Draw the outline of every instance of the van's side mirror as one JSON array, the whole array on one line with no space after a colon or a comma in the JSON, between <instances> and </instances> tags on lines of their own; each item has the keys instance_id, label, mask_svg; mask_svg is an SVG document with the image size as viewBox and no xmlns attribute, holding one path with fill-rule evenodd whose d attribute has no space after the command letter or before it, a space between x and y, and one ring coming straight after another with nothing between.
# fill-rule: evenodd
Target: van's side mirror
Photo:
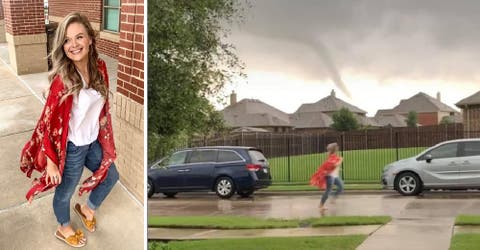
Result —
<instances>
[{"instance_id":1,"label":"van's side mirror","mask_svg":"<svg viewBox=\"0 0 480 250\"><path fill-rule=\"evenodd\" d=\"M432 159L432 155L428 154L425 156L425 159L427 163L431 163Z\"/></svg>"}]
</instances>

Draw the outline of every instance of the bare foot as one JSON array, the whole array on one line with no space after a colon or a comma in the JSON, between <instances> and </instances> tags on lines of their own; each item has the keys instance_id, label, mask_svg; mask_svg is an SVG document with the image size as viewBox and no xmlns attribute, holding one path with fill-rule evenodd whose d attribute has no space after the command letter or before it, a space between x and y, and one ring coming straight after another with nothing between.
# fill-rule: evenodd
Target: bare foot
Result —
<instances>
[{"instance_id":1,"label":"bare foot","mask_svg":"<svg viewBox=\"0 0 480 250\"><path fill-rule=\"evenodd\" d=\"M86 216L87 220L93 220L94 214L95 214L95 210L93 210L89 207L87 207L89 206L85 204L81 206L81 212Z\"/></svg>"}]
</instances>

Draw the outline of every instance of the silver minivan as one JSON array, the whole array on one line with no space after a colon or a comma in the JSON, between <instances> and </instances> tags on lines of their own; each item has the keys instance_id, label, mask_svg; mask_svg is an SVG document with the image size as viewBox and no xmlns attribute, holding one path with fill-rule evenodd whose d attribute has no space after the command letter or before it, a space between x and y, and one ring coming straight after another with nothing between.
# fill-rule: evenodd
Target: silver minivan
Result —
<instances>
[{"instance_id":1,"label":"silver minivan","mask_svg":"<svg viewBox=\"0 0 480 250\"><path fill-rule=\"evenodd\" d=\"M480 188L480 137L473 139L465 139L446 141L429 148L418 155L414 157L400 160L385 166L382 176L382 183L385 189L394 189L403 195L418 195L422 190L431 189L476 189Z\"/></svg>"}]
</instances>

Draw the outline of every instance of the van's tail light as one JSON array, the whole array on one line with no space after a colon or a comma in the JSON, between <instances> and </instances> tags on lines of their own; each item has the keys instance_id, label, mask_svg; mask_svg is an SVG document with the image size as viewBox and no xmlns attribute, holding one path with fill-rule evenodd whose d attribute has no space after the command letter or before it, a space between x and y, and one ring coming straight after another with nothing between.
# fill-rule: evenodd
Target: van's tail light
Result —
<instances>
[{"instance_id":1,"label":"van's tail light","mask_svg":"<svg viewBox=\"0 0 480 250\"><path fill-rule=\"evenodd\" d=\"M253 171L259 171L262 167L261 165L255 164L247 164L246 167L248 170Z\"/></svg>"}]
</instances>

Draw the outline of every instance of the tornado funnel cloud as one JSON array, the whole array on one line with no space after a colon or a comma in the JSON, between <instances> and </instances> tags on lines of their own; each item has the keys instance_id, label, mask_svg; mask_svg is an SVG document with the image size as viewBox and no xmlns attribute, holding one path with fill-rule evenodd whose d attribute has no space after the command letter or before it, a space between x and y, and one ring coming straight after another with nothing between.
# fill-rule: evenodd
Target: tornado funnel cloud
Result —
<instances>
[{"instance_id":1,"label":"tornado funnel cloud","mask_svg":"<svg viewBox=\"0 0 480 250\"><path fill-rule=\"evenodd\" d=\"M351 98L351 95L341 77L338 70L333 61L326 47L323 43L323 42L318 39L316 39L315 43L312 44L313 49L315 50L318 55L325 65L327 71L335 85L349 98Z\"/></svg>"}]
</instances>

